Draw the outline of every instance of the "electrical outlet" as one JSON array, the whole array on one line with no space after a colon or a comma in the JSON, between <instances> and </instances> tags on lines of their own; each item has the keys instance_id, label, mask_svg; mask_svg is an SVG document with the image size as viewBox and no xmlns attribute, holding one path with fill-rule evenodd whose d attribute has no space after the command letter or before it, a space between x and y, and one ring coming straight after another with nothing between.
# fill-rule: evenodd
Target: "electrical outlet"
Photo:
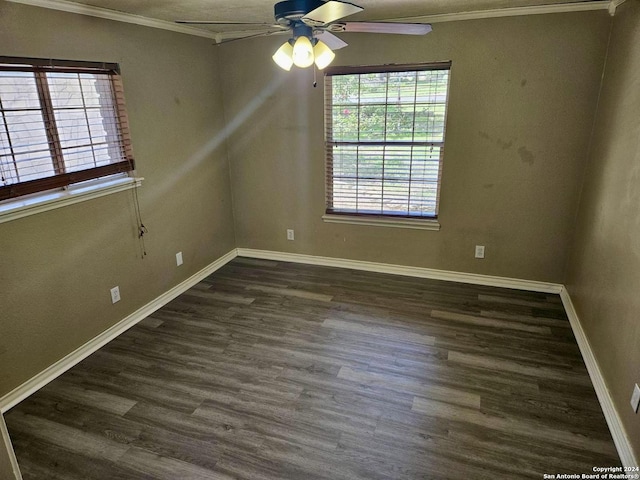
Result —
<instances>
[{"instance_id":1,"label":"electrical outlet","mask_svg":"<svg viewBox=\"0 0 640 480\"><path fill-rule=\"evenodd\" d=\"M110 290L112 302L114 304L121 300L120 294L119 287L117 286L110 289Z\"/></svg>"},{"instance_id":2,"label":"electrical outlet","mask_svg":"<svg viewBox=\"0 0 640 480\"><path fill-rule=\"evenodd\" d=\"M178 252L177 254L176 252L176 262L177 266L181 266L183 263L183 259L182 252Z\"/></svg>"},{"instance_id":3,"label":"electrical outlet","mask_svg":"<svg viewBox=\"0 0 640 480\"><path fill-rule=\"evenodd\" d=\"M481 259L485 258L485 246L476 245L475 248L475 258Z\"/></svg>"},{"instance_id":4,"label":"electrical outlet","mask_svg":"<svg viewBox=\"0 0 640 480\"><path fill-rule=\"evenodd\" d=\"M293 241L295 238L294 234L294 230L292 229L287 229L287 240Z\"/></svg>"},{"instance_id":5,"label":"electrical outlet","mask_svg":"<svg viewBox=\"0 0 640 480\"><path fill-rule=\"evenodd\" d=\"M637 383L636 385L635 383L631 401L631 405L635 413L638 413L638 409L640 402L640 388Z\"/></svg>"}]
</instances>

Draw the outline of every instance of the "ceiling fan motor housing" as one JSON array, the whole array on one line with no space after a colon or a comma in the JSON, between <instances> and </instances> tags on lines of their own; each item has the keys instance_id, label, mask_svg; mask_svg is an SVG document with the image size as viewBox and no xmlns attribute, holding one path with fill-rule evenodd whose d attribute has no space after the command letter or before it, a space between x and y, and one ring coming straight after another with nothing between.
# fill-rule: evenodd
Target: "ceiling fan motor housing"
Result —
<instances>
[{"instance_id":1,"label":"ceiling fan motor housing","mask_svg":"<svg viewBox=\"0 0 640 480\"><path fill-rule=\"evenodd\" d=\"M303 16L315 9L323 5L325 2L321 0L285 0L275 4L274 11L275 19L278 24L288 26L295 22L300 20Z\"/></svg>"}]
</instances>

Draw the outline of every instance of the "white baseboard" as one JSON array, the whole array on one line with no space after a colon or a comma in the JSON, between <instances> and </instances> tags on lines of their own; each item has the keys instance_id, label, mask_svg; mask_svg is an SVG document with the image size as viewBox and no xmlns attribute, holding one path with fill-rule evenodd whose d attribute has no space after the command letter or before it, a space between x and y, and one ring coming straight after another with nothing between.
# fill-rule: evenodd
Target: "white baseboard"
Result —
<instances>
[{"instance_id":1,"label":"white baseboard","mask_svg":"<svg viewBox=\"0 0 640 480\"><path fill-rule=\"evenodd\" d=\"M261 250L239 248L233 250L155 299L65 357L35 376L0 399L0 413L4 413L36 391L160 308L238 256L351 269L481 285L560 294L566 312L621 460L624 466L629 467L638 465L629 441L619 417L569 295L563 285L559 284L424 268L335 258ZM20 478L19 469L16 478ZM0 423L4 422L0 416Z\"/></svg>"},{"instance_id":2,"label":"white baseboard","mask_svg":"<svg viewBox=\"0 0 640 480\"><path fill-rule=\"evenodd\" d=\"M585 334L567 291L563 285L550 283L466 273L361 261L271 251L237 248L238 256L280 261L327 266L425 278L533 291L539 292L560 294L566 312L609 428L622 463L626 467L639 466L612 400Z\"/></svg>"},{"instance_id":3,"label":"white baseboard","mask_svg":"<svg viewBox=\"0 0 640 480\"><path fill-rule=\"evenodd\" d=\"M5 480L22 480L22 477L14 451L10 440L8 431L2 415L0 415L0 450L5 449L8 456L10 472L5 472L13 476ZM4 452L0 452L0 455L4 455ZM0 470L4 470L4 468L0 468Z\"/></svg>"},{"instance_id":4,"label":"white baseboard","mask_svg":"<svg viewBox=\"0 0 640 480\"><path fill-rule=\"evenodd\" d=\"M515 289L558 294L563 290L563 286L559 284L477 274L448 271L426 268L335 258L272 251L237 248L238 256L280 261L335 267L407 276L465 283L478 285L491 286Z\"/></svg>"},{"instance_id":5,"label":"white baseboard","mask_svg":"<svg viewBox=\"0 0 640 480\"><path fill-rule=\"evenodd\" d=\"M614 404L599 367L588 340L580 322L579 318L566 288L563 288L560 295L567 315L582 356L589 374L604 415L622 463L626 467L637 467L638 463L624 428Z\"/></svg>"},{"instance_id":6,"label":"white baseboard","mask_svg":"<svg viewBox=\"0 0 640 480\"><path fill-rule=\"evenodd\" d=\"M0 399L0 413L4 413L23 400L124 332L238 256L352 269L399 275L509 288L559 294L563 288L560 284L547 283L500 277L380 263L261 250L239 248L233 250L155 299L41 372Z\"/></svg>"},{"instance_id":7,"label":"white baseboard","mask_svg":"<svg viewBox=\"0 0 640 480\"><path fill-rule=\"evenodd\" d=\"M139 309L52 365L12 391L0 398L0 413L4 413L23 400L68 370L109 342L205 278L232 260L237 256L237 250L235 249L225 255Z\"/></svg>"}]
</instances>

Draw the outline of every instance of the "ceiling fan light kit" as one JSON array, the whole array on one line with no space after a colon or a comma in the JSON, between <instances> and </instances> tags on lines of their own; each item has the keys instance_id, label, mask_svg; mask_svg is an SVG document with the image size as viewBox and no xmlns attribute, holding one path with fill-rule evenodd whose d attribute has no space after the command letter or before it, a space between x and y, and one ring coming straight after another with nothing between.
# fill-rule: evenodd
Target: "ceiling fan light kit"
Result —
<instances>
[{"instance_id":1,"label":"ceiling fan light kit","mask_svg":"<svg viewBox=\"0 0 640 480\"><path fill-rule=\"evenodd\" d=\"M210 21L181 21L177 23L221 25L236 25L240 24L262 26L263 30L256 30L257 34L243 35L247 37L264 36L291 30L292 37L280 47L272 57L275 63L286 71L290 71L293 65L303 69L314 65L321 70L328 66L335 58L334 50L347 46L347 44L331 32L375 33L413 35L423 35L431 32L431 25L419 23L377 22L350 22L338 21L345 17L360 12L363 8L349 2L334 0L285 0L274 4L274 15L276 24L265 27L265 23Z\"/></svg>"},{"instance_id":2,"label":"ceiling fan light kit","mask_svg":"<svg viewBox=\"0 0 640 480\"><path fill-rule=\"evenodd\" d=\"M300 68L306 68L311 66L314 62L314 57L313 46L310 39L305 36L301 36L296 39L293 47L293 51L292 56L294 65Z\"/></svg>"},{"instance_id":3,"label":"ceiling fan light kit","mask_svg":"<svg viewBox=\"0 0 640 480\"><path fill-rule=\"evenodd\" d=\"M314 54L316 67L321 70L328 66L335 58L335 53L325 44L321 41L316 39L316 44L314 47Z\"/></svg>"},{"instance_id":4,"label":"ceiling fan light kit","mask_svg":"<svg viewBox=\"0 0 640 480\"><path fill-rule=\"evenodd\" d=\"M293 65L302 68L306 68L315 63L316 67L321 70L328 66L335 58L335 54L328 46L318 39L314 39L316 45L311 47L311 41L306 37L303 36L298 38L292 47L291 41L285 42L276 52L272 58L277 65L286 71L290 71Z\"/></svg>"},{"instance_id":5,"label":"ceiling fan light kit","mask_svg":"<svg viewBox=\"0 0 640 480\"><path fill-rule=\"evenodd\" d=\"M288 40L276 51L272 58L277 65L286 71L290 71L294 63L293 58L293 47Z\"/></svg>"}]
</instances>

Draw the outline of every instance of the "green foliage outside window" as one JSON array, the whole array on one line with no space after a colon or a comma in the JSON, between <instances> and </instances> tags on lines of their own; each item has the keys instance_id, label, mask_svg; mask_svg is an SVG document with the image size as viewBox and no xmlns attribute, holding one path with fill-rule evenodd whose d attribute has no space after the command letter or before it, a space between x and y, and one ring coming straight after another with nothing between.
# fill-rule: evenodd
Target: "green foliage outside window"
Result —
<instances>
[{"instance_id":1,"label":"green foliage outside window","mask_svg":"<svg viewBox=\"0 0 640 480\"><path fill-rule=\"evenodd\" d=\"M327 125L328 141L332 146L332 198L328 198L328 210L335 212L347 212L401 215L436 216L440 166L443 146L449 77L449 69L415 71L338 74L331 76L331 123Z\"/></svg>"}]
</instances>

